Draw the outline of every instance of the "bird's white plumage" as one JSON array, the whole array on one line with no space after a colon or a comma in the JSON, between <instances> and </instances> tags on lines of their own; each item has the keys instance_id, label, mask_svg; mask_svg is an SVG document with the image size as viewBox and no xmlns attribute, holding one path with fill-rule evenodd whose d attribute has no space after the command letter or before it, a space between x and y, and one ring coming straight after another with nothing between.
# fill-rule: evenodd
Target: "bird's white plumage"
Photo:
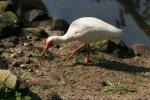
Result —
<instances>
[{"instance_id":1,"label":"bird's white plumage","mask_svg":"<svg viewBox=\"0 0 150 100\"><path fill-rule=\"evenodd\" d=\"M88 44L104 40L118 40L120 39L122 34L122 30L119 29L99 19L92 17L82 17L84 18L80 18L72 22L67 32L64 36L59 37L55 36L57 37L49 37L48 41L55 40L57 40L58 43L68 41L78 40L86 44Z\"/></svg>"},{"instance_id":2,"label":"bird's white plumage","mask_svg":"<svg viewBox=\"0 0 150 100\"><path fill-rule=\"evenodd\" d=\"M67 32L64 36L69 38L72 39L77 39L82 42L85 43L91 43L103 40L107 40L108 39L113 40L120 39L120 38L122 34L122 30L119 29L99 19L91 17L82 17L84 18L80 18L71 23L71 24Z\"/></svg>"}]
</instances>

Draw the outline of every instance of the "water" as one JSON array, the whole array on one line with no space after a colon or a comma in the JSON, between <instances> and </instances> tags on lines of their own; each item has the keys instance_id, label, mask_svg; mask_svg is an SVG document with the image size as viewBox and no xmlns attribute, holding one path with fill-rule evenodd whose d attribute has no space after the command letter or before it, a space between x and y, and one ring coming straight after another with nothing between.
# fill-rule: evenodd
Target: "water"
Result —
<instances>
[{"instance_id":1,"label":"water","mask_svg":"<svg viewBox=\"0 0 150 100\"><path fill-rule=\"evenodd\" d=\"M121 28L124 32L124 34L122 38L125 42L126 44L130 46L134 44L135 43L141 43L146 45L150 47L150 39L142 27L143 23L140 20L142 19L137 19L133 16L135 12L125 11L125 7L128 7L122 5L116 0L43 0L43 3L48 10L49 14L52 16L58 17L62 18L66 20L70 23L80 17L90 16L99 18L113 25ZM132 7L136 9L136 10L140 15L140 16L144 17L143 21L147 22L146 23L146 25L150 25L150 0L132 0L137 2L135 2L135 7ZM136 24L139 22L139 21L141 25ZM129 5L127 6L131 6L133 5Z\"/></svg>"}]
</instances>

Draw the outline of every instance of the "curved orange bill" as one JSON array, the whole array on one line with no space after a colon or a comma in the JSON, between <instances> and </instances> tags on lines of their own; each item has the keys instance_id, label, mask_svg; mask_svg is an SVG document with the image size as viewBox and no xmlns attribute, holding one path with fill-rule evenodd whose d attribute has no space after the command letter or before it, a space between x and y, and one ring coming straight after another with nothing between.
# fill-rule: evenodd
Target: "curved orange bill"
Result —
<instances>
[{"instance_id":1,"label":"curved orange bill","mask_svg":"<svg viewBox=\"0 0 150 100\"><path fill-rule=\"evenodd\" d=\"M49 48L47 44L46 44L43 51L42 52L40 58L40 66L43 60L43 58L45 53L48 49Z\"/></svg>"},{"instance_id":2,"label":"curved orange bill","mask_svg":"<svg viewBox=\"0 0 150 100\"><path fill-rule=\"evenodd\" d=\"M44 49L40 57L40 66L43 60L44 55L46 51L45 49Z\"/></svg>"}]
</instances>

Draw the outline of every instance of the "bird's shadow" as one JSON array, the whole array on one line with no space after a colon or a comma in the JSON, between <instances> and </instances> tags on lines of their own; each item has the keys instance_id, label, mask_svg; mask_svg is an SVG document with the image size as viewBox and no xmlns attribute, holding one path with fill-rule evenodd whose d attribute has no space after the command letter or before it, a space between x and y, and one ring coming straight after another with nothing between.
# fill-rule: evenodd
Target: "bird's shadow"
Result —
<instances>
[{"instance_id":1,"label":"bird's shadow","mask_svg":"<svg viewBox=\"0 0 150 100\"><path fill-rule=\"evenodd\" d=\"M97 63L92 63L85 65L82 63L75 63L71 66L81 65L86 66L90 66L88 67L92 66L96 66L100 68L104 68L110 70L121 71L135 74L138 73L146 72L150 72L150 68L146 68L145 66L141 66L131 65L124 63L115 61L103 60ZM66 67L68 66L63 66Z\"/></svg>"}]
</instances>

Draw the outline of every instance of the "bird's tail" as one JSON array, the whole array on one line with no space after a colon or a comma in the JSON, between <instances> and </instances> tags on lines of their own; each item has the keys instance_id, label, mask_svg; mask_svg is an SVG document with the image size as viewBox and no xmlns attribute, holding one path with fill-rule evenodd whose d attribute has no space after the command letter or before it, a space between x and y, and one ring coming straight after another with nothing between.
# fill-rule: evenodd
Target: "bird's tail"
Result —
<instances>
[{"instance_id":1,"label":"bird's tail","mask_svg":"<svg viewBox=\"0 0 150 100\"><path fill-rule=\"evenodd\" d=\"M123 33L123 31L121 29L117 34L115 38L111 39L111 40L117 44L119 44L122 39Z\"/></svg>"}]
</instances>

